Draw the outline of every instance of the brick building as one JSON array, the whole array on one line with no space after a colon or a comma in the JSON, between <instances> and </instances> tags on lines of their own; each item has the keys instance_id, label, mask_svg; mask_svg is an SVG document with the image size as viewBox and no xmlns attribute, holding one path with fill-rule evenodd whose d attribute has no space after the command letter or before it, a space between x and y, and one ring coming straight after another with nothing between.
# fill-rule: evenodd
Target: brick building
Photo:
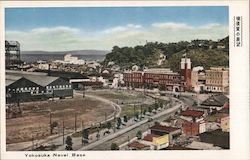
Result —
<instances>
[{"instance_id":1,"label":"brick building","mask_svg":"<svg viewBox=\"0 0 250 160\"><path fill-rule=\"evenodd\" d=\"M181 61L181 67L180 73L171 71L169 68L157 68L147 69L143 71L134 71L124 72L123 74L125 85L126 87L139 88L151 89L158 88L159 90L168 91L172 91L177 92L182 91L191 90L192 87L191 82L191 63L190 59L184 58Z\"/></svg>"}]
</instances>

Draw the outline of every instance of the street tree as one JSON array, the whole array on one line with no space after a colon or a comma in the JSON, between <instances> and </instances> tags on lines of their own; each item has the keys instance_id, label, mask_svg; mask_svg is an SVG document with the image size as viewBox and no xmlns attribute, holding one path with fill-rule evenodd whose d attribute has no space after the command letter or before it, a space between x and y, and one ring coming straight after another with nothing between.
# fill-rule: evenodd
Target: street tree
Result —
<instances>
[{"instance_id":1,"label":"street tree","mask_svg":"<svg viewBox=\"0 0 250 160\"><path fill-rule=\"evenodd\" d=\"M100 131L98 129L97 132L96 137L98 141L100 137Z\"/></svg>"},{"instance_id":2,"label":"street tree","mask_svg":"<svg viewBox=\"0 0 250 160\"><path fill-rule=\"evenodd\" d=\"M55 127L58 127L59 123L58 125L58 122L54 121L50 126L50 133L52 134Z\"/></svg>"},{"instance_id":3,"label":"street tree","mask_svg":"<svg viewBox=\"0 0 250 160\"><path fill-rule=\"evenodd\" d=\"M123 120L126 124L128 121L127 117L128 116L124 115Z\"/></svg>"},{"instance_id":4,"label":"street tree","mask_svg":"<svg viewBox=\"0 0 250 160\"><path fill-rule=\"evenodd\" d=\"M136 136L139 140L142 139L142 132L139 130L136 135Z\"/></svg>"},{"instance_id":5,"label":"street tree","mask_svg":"<svg viewBox=\"0 0 250 160\"><path fill-rule=\"evenodd\" d=\"M82 141L84 144L88 143L89 137L89 133L88 129L83 129L82 134Z\"/></svg>"},{"instance_id":6,"label":"street tree","mask_svg":"<svg viewBox=\"0 0 250 160\"><path fill-rule=\"evenodd\" d=\"M139 119L139 113L137 111L135 114L135 118L138 119Z\"/></svg>"},{"instance_id":7,"label":"street tree","mask_svg":"<svg viewBox=\"0 0 250 160\"><path fill-rule=\"evenodd\" d=\"M111 150L119 150L119 146L115 143L112 143L111 146Z\"/></svg>"},{"instance_id":8,"label":"street tree","mask_svg":"<svg viewBox=\"0 0 250 160\"><path fill-rule=\"evenodd\" d=\"M111 131L109 131L112 127L112 126L111 122L107 122L106 127L108 130L109 133Z\"/></svg>"},{"instance_id":9,"label":"street tree","mask_svg":"<svg viewBox=\"0 0 250 160\"><path fill-rule=\"evenodd\" d=\"M66 139L65 144L66 142L66 146L65 149L68 150L73 150L72 145L73 145L72 138L69 136L67 136Z\"/></svg>"},{"instance_id":10,"label":"street tree","mask_svg":"<svg viewBox=\"0 0 250 160\"><path fill-rule=\"evenodd\" d=\"M148 109L149 114L150 113L152 112L152 108L150 106Z\"/></svg>"},{"instance_id":11,"label":"street tree","mask_svg":"<svg viewBox=\"0 0 250 160\"><path fill-rule=\"evenodd\" d=\"M119 129L122 123L122 121L120 117L117 119L117 129Z\"/></svg>"}]
</instances>

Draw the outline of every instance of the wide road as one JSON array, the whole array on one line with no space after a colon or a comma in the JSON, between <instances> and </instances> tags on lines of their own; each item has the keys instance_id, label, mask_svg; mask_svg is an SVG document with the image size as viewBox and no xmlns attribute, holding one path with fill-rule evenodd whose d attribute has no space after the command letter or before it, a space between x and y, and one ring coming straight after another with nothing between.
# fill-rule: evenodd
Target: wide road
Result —
<instances>
[{"instance_id":1,"label":"wide road","mask_svg":"<svg viewBox=\"0 0 250 160\"><path fill-rule=\"evenodd\" d=\"M112 143L116 143L119 145L129 141L127 140L135 137L137 132L140 130L143 132L149 129L149 127L153 126L156 120L157 121L162 121L169 117L170 115L175 113L178 109L179 110L182 105L184 105L181 101L177 100L175 100L180 102L173 104L173 106L150 117L151 118L154 120L152 122L148 122L148 118L146 118L143 120L133 125L126 128L120 130L115 133L104 138L96 142L90 144L80 149L81 150L110 150L110 147ZM165 97L158 97L162 99L167 98Z\"/></svg>"},{"instance_id":2,"label":"wide road","mask_svg":"<svg viewBox=\"0 0 250 160\"><path fill-rule=\"evenodd\" d=\"M124 143L128 142L128 140L133 138L136 137L136 133L139 131L145 132L146 131L151 127L153 126L156 121L162 121L168 118L178 110L179 108L177 109L173 107L172 108L173 110L167 114L163 113L160 116L156 117L155 117L154 121L145 123L144 124L137 127L120 135L120 136L114 138L107 141L106 142L99 145L90 149L91 150L110 150L110 147L112 143L116 143L118 146ZM192 106L194 102L194 101L192 98L192 96L186 96L184 97L180 97L180 100L184 103L181 105L188 106Z\"/></svg>"}]
</instances>

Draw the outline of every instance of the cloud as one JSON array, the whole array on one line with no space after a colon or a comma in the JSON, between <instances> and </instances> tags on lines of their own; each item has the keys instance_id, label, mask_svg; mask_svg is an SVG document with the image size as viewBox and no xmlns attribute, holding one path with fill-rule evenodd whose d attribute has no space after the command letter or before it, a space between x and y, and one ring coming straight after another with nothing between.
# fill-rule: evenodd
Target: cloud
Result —
<instances>
[{"instance_id":1,"label":"cloud","mask_svg":"<svg viewBox=\"0 0 250 160\"><path fill-rule=\"evenodd\" d=\"M160 28L173 29L193 29L193 27L188 25L184 23L179 23L167 22L165 23L153 23L152 26L156 28Z\"/></svg>"},{"instance_id":2,"label":"cloud","mask_svg":"<svg viewBox=\"0 0 250 160\"><path fill-rule=\"evenodd\" d=\"M118 32L122 32L131 30L143 28L142 27L141 25L130 24L128 24L124 26L118 26L111 28L109 28L104 30L103 33L109 34Z\"/></svg>"},{"instance_id":3,"label":"cloud","mask_svg":"<svg viewBox=\"0 0 250 160\"><path fill-rule=\"evenodd\" d=\"M224 37L229 34L228 27L229 26L215 23L211 23L200 26L191 26L187 24L183 23L163 22L165 23L154 23L147 27L137 24L129 24L122 26L116 26L111 28L107 28L99 31L91 32L86 32L77 28L73 28L65 26L60 26L49 28L36 28L29 31L6 31L6 40L16 40L20 42L22 50L34 50L57 51L73 50L88 49L98 49L111 50L113 46L128 46L143 45L147 41L155 42L156 41L165 43L172 42L185 41L189 41L195 39L208 39L217 40Z\"/></svg>"}]
</instances>

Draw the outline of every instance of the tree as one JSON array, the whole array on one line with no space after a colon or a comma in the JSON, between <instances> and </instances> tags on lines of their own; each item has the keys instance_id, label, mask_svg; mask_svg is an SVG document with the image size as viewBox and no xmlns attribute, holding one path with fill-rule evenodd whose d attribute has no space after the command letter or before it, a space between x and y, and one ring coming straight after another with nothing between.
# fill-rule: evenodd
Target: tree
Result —
<instances>
[{"instance_id":1,"label":"tree","mask_svg":"<svg viewBox=\"0 0 250 160\"><path fill-rule=\"evenodd\" d=\"M83 129L82 134L82 140L84 144L87 143L88 143L89 137L89 133L88 129Z\"/></svg>"},{"instance_id":2,"label":"tree","mask_svg":"<svg viewBox=\"0 0 250 160\"><path fill-rule=\"evenodd\" d=\"M148 109L149 114L150 113L152 112L152 108L150 106Z\"/></svg>"},{"instance_id":3,"label":"tree","mask_svg":"<svg viewBox=\"0 0 250 160\"><path fill-rule=\"evenodd\" d=\"M127 117L128 116L124 115L123 120L126 124L128 121Z\"/></svg>"},{"instance_id":4,"label":"tree","mask_svg":"<svg viewBox=\"0 0 250 160\"><path fill-rule=\"evenodd\" d=\"M50 126L51 131L50 129L51 133L52 134L55 127L58 127L59 123L58 125L58 122L54 121Z\"/></svg>"},{"instance_id":5,"label":"tree","mask_svg":"<svg viewBox=\"0 0 250 160\"><path fill-rule=\"evenodd\" d=\"M65 144L66 142L66 146L65 149L68 150L73 150L72 145L73 145L72 138L69 136L67 136L66 139Z\"/></svg>"},{"instance_id":6,"label":"tree","mask_svg":"<svg viewBox=\"0 0 250 160\"><path fill-rule=\"evenodd\" d=\"M145 108L143 111L143 115L146 115L146 111L147 112Z\"/></svg>"},{"instance_id":7,"label":"tree","mask_svg":"<svg viewBox=\"0 0 250 160\"><path fill-rule=\"evenodd\" d=\"M98 141L100 137L100 133L98 129L96 136L96 137Z\"/></svg>"},{"instance_id":8,"label":"tree","mask_svg":"<svg viewBox=\"0 0 250 160\"><path fill-rule=\"evenodd\" d=\"M139 113L137 111L135 114L135 118L138 119L139 119Z\"/></svg>"},{"instance_id":9,"label":"tree","mask_svg":"<svg viewBox=\"0 0 250 160\"><path fill-rule=\"evenodd\" d=\"M115 143L112 143L111 146L111 150L119 150L119 146Z\"/></svg>"},{"instance_id":10,"label":"tree","mask_svg":"<svg viewBox=\"0 0 250 160\"><path fill-rule=\"evenodd\" d=\"M142 132L140 131L139 130L136 134L136 136L138 139L142 139Z\"/></svg>"},{"instance_id":11,"label":"tree","mask_svg":"<svg viewBox=\"0 0 250 160\"><path fill-rule=\"evenodd\" d=\"M111 122L107 122L106 128L108 129L108 133L109 131L112 127L112 126Z\"/></svg>"},{"instance_id":12,"label":"tree","mask_svg":"<svg viewBox=\"0 0 250 160\"><path fill-rule=\"evenodd\" d=\"M122 121L120 117L117 119L117 129L119 129L121 125Z\"/></svg>"}]
</instances>

